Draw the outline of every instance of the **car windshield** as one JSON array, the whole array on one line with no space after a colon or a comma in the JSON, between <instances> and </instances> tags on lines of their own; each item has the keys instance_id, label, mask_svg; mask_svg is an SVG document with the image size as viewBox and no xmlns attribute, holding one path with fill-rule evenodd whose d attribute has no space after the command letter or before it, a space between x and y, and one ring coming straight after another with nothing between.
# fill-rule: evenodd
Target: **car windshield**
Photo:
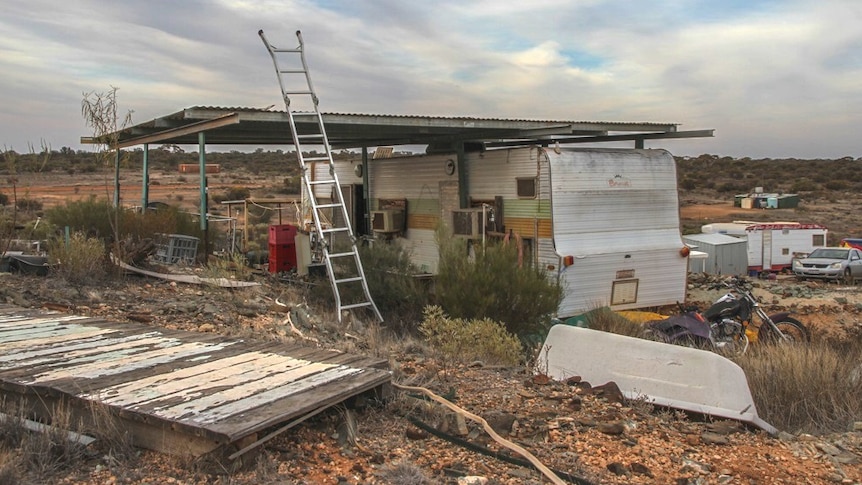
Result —
<instances>
[{"instance_id":1,"label":"car windshield","mask_svg":"<svg viewBox=\"0 0 862 485\"><path fill-rule=\"evenodd\" d=\"M809 258L839 259L846 259L849 253L849 249L817 249L809 255Z\"/></svg>"}]
</instances>

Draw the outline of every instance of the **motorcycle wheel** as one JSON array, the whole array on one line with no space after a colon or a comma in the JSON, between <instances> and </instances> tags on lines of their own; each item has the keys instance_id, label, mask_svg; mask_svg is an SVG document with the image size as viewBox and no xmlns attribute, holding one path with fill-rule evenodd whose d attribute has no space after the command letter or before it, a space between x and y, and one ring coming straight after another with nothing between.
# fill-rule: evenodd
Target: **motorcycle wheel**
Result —
<instances>
[{"instance_id":1,"label":"motorcycle wheel","mask_svg":"<svg viewBox=\"0 0 862 485\"><path fill-rule=\"evenodd\" d=\"M791 317L786 317L774 323L785 337L787 342L810 342L810 335L806 327L799 321ZM778 343L781 339L773 330L764 324L760 329L758 335L758 341L766 343Z\"/></svg>"}]
</instances>

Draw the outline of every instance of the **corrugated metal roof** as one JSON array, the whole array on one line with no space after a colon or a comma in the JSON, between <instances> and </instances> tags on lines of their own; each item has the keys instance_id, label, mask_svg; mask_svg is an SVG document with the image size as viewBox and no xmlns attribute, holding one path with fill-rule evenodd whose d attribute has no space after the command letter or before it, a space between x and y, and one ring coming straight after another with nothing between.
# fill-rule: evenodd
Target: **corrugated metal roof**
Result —
<instances>
[{"instance_id":1,"label":"corrugated metal roof","mask_svg":"<svg viewBox=\"0 0 862 485\"><path fill-rule=\"evenodd\" d=\"M601 122L518 118L514 119L464 116L369 114L322 112L322 117L330 145L334 148L350 148L384 146L425 145L446 146L462 143L482 144L488 146L593 142L712 136L712 130L679 132L676 123L638 122ZM238 107L195 106L129 127L110 136L119 140L120 148L152 143L165 144L199 144L199 133L205 133L205 143L227 145L293 145L288 112L264 108ZM295 119L298 133L319 133L316 118L306 116ZM82 137L82 143L94 143L92 138Z\"/></svg>"}]
</instances>

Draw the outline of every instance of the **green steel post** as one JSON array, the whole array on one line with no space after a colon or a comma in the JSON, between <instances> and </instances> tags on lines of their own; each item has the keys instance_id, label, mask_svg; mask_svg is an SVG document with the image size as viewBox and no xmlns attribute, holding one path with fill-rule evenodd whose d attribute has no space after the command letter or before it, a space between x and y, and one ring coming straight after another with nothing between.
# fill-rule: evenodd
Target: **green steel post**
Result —
<instances>
[{"instance_id":1,"label":"green steel post","mask_svg":"<svg viewBox=\"0 0 862 485\"><path fill-rule=\"evenodd\" d=\"M141 198L142 206L142 211L145 212L148 206L148 198L149 176L149 159L148 144L143 144L143 157L142 200Z\"/></svg>"}]
</instances>

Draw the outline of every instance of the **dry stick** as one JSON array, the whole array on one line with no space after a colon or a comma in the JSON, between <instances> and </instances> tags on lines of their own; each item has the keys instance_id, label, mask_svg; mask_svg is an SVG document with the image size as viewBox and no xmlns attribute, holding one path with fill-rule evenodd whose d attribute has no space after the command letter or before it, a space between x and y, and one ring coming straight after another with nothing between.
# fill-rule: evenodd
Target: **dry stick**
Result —
<instances>
[{"instance_id":1,"label":"dry stick","mask_svg":"<svg viewBox=\"0 0 862 485\"><path fill-rule=\"evenodd\" d=\"M519 454L524 457L550 480L557 485L566 485L566 483L528 451L520 446L502 437L488 424L486 420L459 407L434 393L426 388L402 385L393 382L392 385L398 389L415 392L419 392L424 394L434 401L465 417L481 424L484 430L496 441L503 446Z\"/></svg>"}]
</instances>

